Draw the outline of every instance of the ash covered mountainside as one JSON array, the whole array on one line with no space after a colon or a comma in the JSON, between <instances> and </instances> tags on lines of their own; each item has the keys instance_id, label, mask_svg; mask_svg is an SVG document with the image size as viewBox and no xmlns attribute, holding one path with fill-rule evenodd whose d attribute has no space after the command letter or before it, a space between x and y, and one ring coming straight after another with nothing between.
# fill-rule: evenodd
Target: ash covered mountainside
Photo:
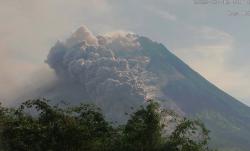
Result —
<instances>
[{"instance_id":1,"label":"ash covered mountainside","mask_svg":"<svg viewBox=\"0 0 250 151\"><path fill-rule=\"evenodd\" d=\"M118 32L95 36L85 27L81 27L68 39L64 42L58 42L51 50L46 61L50 67L54 70L58 79L56 83L44 90L38 95L57 100L69 100L75 104L82 101L89 102L93 102L102 108L108 117L119 122L124 120L124 112L131 112L131 107L135 107L143 104L145 100L150 98L160 100L161 104L187 116L196 117L200 118L212 132L211 132L213 144L218 147L233 149L239 148L243 150L250 148L250 109L246 106L216 87L190 68L162 45L147 38L130 33Z\"/></svg>"}]
</instances>

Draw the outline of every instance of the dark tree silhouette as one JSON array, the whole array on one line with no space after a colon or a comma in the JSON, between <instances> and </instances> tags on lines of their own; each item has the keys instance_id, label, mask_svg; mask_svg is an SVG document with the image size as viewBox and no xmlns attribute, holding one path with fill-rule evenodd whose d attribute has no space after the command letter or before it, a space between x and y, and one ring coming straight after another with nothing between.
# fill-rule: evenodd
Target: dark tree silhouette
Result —
<instances>
[{"instance_id":1,"label":"dark tree silhouette","mask_svg":"<svg viewBox=\"0 0 250 151\"><path fill-rule=\"evenodd\" d=\"M93 105L83 104L76 107L55 106L51 105L48 100L44 99L30 100L25 102L15 109L0 107L0 137L1 145L0 147L2 151L88 151L172 151L203 151L208 150L207 146L208 138L208 131L201 122L189 120L184 118L180 123L176 123L175 129L169 137L164 136L163 130L165 126L163 120L162 120L166 114L162 114L159 104L153 101L149 101L147 107L142 107L131 114L129 119L125 125L115 126L111 123L106 121L100 109Z\"/></svg>"}]
</instances>

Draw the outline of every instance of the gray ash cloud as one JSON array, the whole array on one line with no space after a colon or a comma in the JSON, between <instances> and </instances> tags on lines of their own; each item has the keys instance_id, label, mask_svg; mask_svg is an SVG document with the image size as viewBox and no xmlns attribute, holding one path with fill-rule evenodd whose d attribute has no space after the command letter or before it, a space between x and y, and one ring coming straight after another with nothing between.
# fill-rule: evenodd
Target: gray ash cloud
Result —
<instances>
[{"instance_id":1,"label":"gray ash cloud","mask_svg":"<svg viewBox=\"0 0 250 151\"><path fill-rule=\"evenodd\" d=\"M86 99L90 100L107 111L113 114L110 110L117 110L128 111L131 106L141 105L147 99L153 97L156 87L149 83L155 78L154 74L146 70L147 67L151 59L145 55L126 55L128 54L139 53L143 49L140 45L137 35L131 33L121 32L116 32L103 35L95 36L85 27L81 27L69 38L64 42L57 42L53 48L51 49L46 61L50 67L54 70L56 75L60 82L69 84L67 89L73 89L69 86L76 84L78 88L74 91L79 92L82 97L81 101Z\"/></svg>"}]
</instances>

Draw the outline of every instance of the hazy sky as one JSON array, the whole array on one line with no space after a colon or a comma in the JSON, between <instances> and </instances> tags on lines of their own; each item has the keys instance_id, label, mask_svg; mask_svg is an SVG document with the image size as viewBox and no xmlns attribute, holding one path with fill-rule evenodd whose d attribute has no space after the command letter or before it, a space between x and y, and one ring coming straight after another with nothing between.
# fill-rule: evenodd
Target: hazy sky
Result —
<instances>
[{"instance_id":1,"label":"hazy sky","mask_svg":"<svg viewBox=\"0 0 250 151\"><path fill-rule=\"evenodd\" d=\"M250 4L194 4L194 0L0 0L0 100L7 101L18 93L46 83L53 77L50 71L44 61L50 49L57 40L63 40L81 25L86 25L96 34L118 30L131 31L148 37L163 44L174 53L202 75L219 87L243 102L250 105L250 52L248 49L250 45L249 39L250 35ZM21 88L18 92L15 88ZM208 0L210 3L215 1Z\"/></svg>"}]
</instances>

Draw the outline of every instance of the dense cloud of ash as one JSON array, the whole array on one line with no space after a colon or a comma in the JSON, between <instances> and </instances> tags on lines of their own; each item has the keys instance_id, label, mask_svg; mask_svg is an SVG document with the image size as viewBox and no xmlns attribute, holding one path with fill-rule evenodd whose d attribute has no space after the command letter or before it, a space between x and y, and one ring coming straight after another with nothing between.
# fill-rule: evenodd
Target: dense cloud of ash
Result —
<instances>
[{"instance_id":1,"label":"dense cloud of ash","mask_svg":"<svg viewBox=\"0 0 250 151\"><path fill-rule=\"evenodd\" d=\"M137 35L130 33L121 32L111 33L104 35L95 36L85 27L81 27L68 39L64 42L57 42L50 52L47 58L47 63L55 72L59 80L68 84L70 90L70 84L79 86L76 91L81 94L82 100L87 99L92 101L112 115L114 110L128 111L131 106L141 105L145 100L151 97L155 88L154 86L150 85L150 81L155 78L153 74L145 69L150 61L150 58L143 56L131 56L126 55L126 51L134 52L139 51L143 48L139 44Z\"/></svg>"}]
</instances>

